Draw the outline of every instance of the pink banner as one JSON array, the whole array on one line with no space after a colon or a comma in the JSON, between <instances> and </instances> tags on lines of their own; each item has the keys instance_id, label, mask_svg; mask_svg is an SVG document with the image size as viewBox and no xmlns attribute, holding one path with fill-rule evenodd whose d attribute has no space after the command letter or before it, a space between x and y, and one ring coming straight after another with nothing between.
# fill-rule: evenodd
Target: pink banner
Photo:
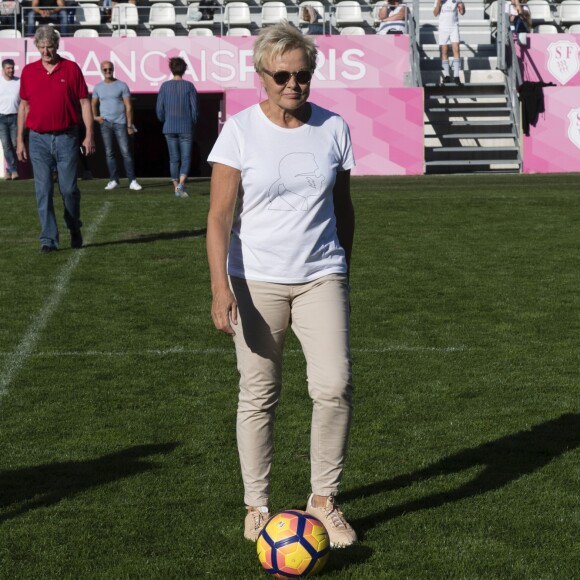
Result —
<instances>
[{"instance_id":1,"label":"pink banner","mask_svg":"<svg viewBox=\"0 0 580 580\"><path fill-rule=\"evenodd\" d=\"M544 89L544 96L546 113L541 115L536 127L531 128L529 137L524 137L524 173L544 173L579 172L580 165L580 86L574 87L558 87Z\"/></svg>"},{"instance_id":2,"label":"pink banner","mask_svg":"<svg viewBox=\"0 0 580 580\"><path fill-rule=\"evenodd\" d=\"M580 35L574 34L528 34L527 39L527 44L524 48L518 45L518 52L524 80L547 83L551 82L558 85L573 86L580 86L580 48L579 44Z\"/></svg>"},{"instance_id":3,"label":"pink banner","mask_svg":"<svg viewBox=\"0 0 580 580\"><path fill-rule=\"evenodd\" d=\"M167 61L169 57L180 56L189 64L186 78L194 83L199 92L223 92L227 90L256 88L258 84L252 62L252 48L255 37L156 37L153 43L149 37L122 38L116 37L86 38L63 38L58 51L61 55L78 63L91 90L102 79L99 64L102 60L111 60L115 65L117 78L126 82L133 93L156 93L162 82L170 78ZM409 39L407 35L373 36L334 36L315 37L319 52L318 66L315 76L315 85L324 89L403 87L405 75L409 70L410 56ZM15 40L0 39L0 56L18 58L18 67L40 58L31 39Z\"/></svg>"}]
</instances>

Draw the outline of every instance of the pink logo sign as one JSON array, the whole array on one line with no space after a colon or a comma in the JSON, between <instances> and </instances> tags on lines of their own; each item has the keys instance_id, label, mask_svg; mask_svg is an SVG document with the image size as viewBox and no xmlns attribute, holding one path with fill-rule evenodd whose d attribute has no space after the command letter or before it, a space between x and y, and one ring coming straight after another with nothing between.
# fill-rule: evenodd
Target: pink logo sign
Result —
<instances>
[{"instance_id":1,"label":"pink logo sign","mask_svg":"<svg viewBox=\"0 0 580 580\"><path fill-rule=\"evenodd\" d=\"M576 108L569 111L567 116L569 121L568 128L568 136L570 140L576 147L580 148L580 108Z\"/></svg>"},{"instance_id":2,"label":"pink logo sign","mask_svg":"<svg viewBox=\"0 0 580 580\"><path fill-rule=\"evenodd\" d=\"M548 70L560 83L564 85L577 74L580 67L578 56L579 48L577 43L569 41L558 41L560 42L551 43L548 47L549 58L548 63Z\"/></svg>"}]
</instances>

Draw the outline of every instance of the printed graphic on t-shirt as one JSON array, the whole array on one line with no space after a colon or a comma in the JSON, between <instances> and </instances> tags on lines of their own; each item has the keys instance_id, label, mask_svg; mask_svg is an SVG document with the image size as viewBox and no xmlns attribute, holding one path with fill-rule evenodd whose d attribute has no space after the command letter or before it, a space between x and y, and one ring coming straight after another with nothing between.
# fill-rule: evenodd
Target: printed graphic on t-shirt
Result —
<instances>
[{"instance_id":1,"label":"printed graphic on t-shirt","mask_svg":"<svg viewBox=\"0 0 580 580\"><path fill-rule=\"evenodd\" d=\"M292 153L285 156L281 159L278 167L279 177L269 188L268 193L270 201L267 209L278 211L307 211L310 207L308 201L310 197L317 197L321 194L325 180L319 169L313 153Z\"/></svg>"}]
</instances>

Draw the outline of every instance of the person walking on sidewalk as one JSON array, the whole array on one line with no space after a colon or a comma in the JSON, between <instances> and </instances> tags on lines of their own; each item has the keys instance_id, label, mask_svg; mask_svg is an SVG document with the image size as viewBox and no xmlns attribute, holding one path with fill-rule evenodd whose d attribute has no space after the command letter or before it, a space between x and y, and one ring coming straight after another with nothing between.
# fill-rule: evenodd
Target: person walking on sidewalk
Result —
<instances>
[{"instance_id":1,"label":"person walking on sidewalk","mask_svg":"<svg viewBox=\"0 0 580 580\"><path fill-rule=\"evenodd\" d=\"M134 135L133 112L129 88L126 83L115 78L113 62L103 61L100 66L104 80L95 86L92 97L92 109L94 120L98 123L105 148L106 159L109 173L109 182L104 189L111 190L119 187L119 178L115 156L114 141L116 140L122 157L130 189L137 191L143 189L136 179L134 165L130 144L130 138Z\"/></svg>"}]
</instances>

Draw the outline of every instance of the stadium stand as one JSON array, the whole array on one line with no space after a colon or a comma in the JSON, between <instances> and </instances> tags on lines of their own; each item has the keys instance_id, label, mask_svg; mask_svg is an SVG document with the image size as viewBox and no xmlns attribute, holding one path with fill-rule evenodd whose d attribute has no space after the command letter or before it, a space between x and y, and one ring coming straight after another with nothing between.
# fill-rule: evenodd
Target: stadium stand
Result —
<instances>
[{"instance_id":1,"label":"stadium stand","mask_svg":"<svg viewBox=\"0 0 580 580\"><path fill-rule=\"evenodd\" d=\"M73 36L76 37L83 37L87 38L90 37L92 38L99 37L99 33L98 30L91 28L79 28L74 32Z\"/></svg>"},{"instance_id":2,"label":"stadium stand","mask_svg":"<svg viewBox=\"0 0 580 580\"><path fill-rule=\"evenodd\" d=\"M237 27L233 28L229 28L227 31L226 36L252 36L252 32L249 28L243 27Z\"/></svg>"},{"instance_id":3,"label":"stadium stand","mask_svg":"<svg viewBox=\"0 0 580 580\"><path fill-rule=\"evenodd\" d=\"M21 32L18 30L13 29L9 28L10 29L6 29L0 30L0 38L21 38L22 36Z\"/></svg>"},{"instance_id":4,"label":"stadium stand","mask_svg":"<svg viewBox=\"0 0 580 580\"><path fill-rule=\"evenodd\" d=\"M264 26L271 25L280 22L281 20L288 19L288 11L284 2L278 1L268 1L263 4L261 10L261 25Z\"/></svg>"},{"instance_id":5,"label":"stadium stand","mask_svg":"<svg viewBox=\"0 0 580 580\"><path fill-rule=\"evenodd\" d=\"M572 25L580 23L580 0L563 0L559 7L559 18L560 26L567 29Z\"/></svg>"},{"instance_id":6,"label":"stadium stand","mask_svg":"<svg viewBox=\"0 0 580 580\"><path fill-rule=\"evenodd\" d=\"M542 24L554 24L554 16L551 9L549 2L546 0L529 0L527 3L531 13L534 26Z\"/></svg>"},{"instance_id":7,"label":"stadium stand","mask_svg":"<svg viewBox=\"0 0 580 580\"><path fill-rule=\"evenodd\" d=\"M223 20L224 25L228 27L228 29L235 27L250 27L252 23L251 13L248 4L244 2L234 1L226 3L224 11Z\"/></svg>"},{"instance_id":8,"label":"stadium stand","mask_svg":"<svg viewBox=\"0 0 580 580\"><path fill-rule=\"evenodd\" d=\"M84 3L76 7L76 25L83 27L85 26L90 27L99 27L101 23L101 14L100 7L95 3Z\"/></svg>"},{"instance_id":9,"label":"stadium stand","mask_svg":"<svg viewBox=\"0 0 580 580\"><path fill-rule=\"evenodd\" d=\"M349 26L341 29L340 32L341 35L365 35L366 33L365 28L364 28L360 26Z\"/></svg>"},{"instance_id":10,"label":"stadium stand","mask_svg":"<svg viewBox=\"0 0 580 580\"><path fill-rule=\"evenodd\" d=\"M204 27L201 27L197 28L193 28L189 30L188 36L214 36L213 30L209 28Z\"/></svg>"},{"instance_id":11,"label":"stadium stand","mask_svg":"<svg viewBox=\"0 0 580 580\"><path fill-rule=\"evenodd\" d=\"M151 31L150 36L155 37L172 37L176 36L175 31L174 29L170 28L152 28Z\"/></svg>"},{"instance_id":12,"label":"stadium stand","mask_svg":"<svg viewBox=\"0 0 580 580\"><path fill-rule=\"evenodd\" d=\"M334 19L337 30L349 25L362 25L364 22L361 6L356 0L342 0L335 5Z\"/></svg>"},{"instance_id":13,"label":"stadium stand","mask_svg":"<svg viewBox=\"0 0 580 580\"><path fill-rule=\"evenodd\" d=\"M156 2L151 5L151 7L149 11L148 24L151 29L158 27L167 28L172 28L176 26L176 15L174 5L168 2Z\"/></svg>"},{"instance_id":14,"label":"stadium stand","mask_svg":"<svg viewBox=\"0 0 580 580\"><path fill-rule=\"evenodd\" d=\"M559 34L559 31L556 25L552 24L540 24L536 26L535 26L533 30L534 33L545 34Z\"/></svg>"},{"instance_id":15,"label":"stadium stand","mask_svg":"<svg viewBox=\"0 0 580 580\"><path fill-rule=\"evenodd\" d=\"M136 5L131 3L120 3L113 6L112 11L111 22L113 26L135 27L139 26L139 13Z\"/></svg>"}]
</instances>

